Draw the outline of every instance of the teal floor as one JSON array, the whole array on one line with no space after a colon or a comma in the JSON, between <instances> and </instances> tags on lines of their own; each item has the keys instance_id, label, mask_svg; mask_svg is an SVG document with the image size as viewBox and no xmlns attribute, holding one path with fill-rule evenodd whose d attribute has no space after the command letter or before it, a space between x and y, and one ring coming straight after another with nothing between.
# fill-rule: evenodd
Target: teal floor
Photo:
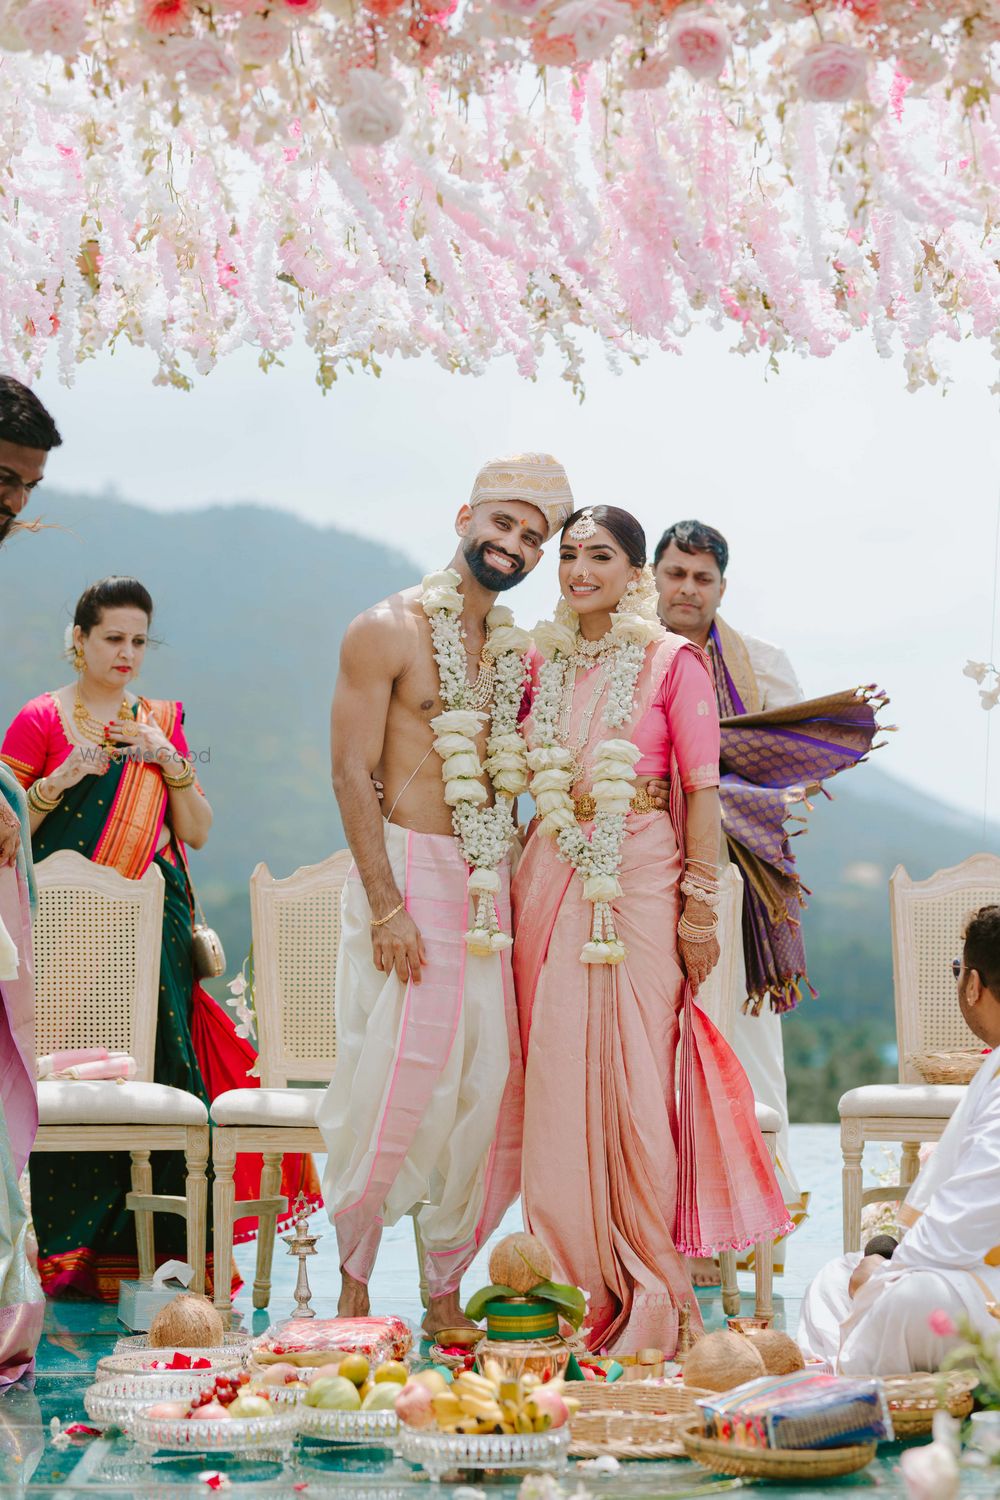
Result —
<instances>
[{"instance_id":1,"label":"teal floor","mask_svg":"<svg viewBox=\"0 0 1000 1500\"><path fill-rule=\"evenodd\" d=\"M232 1500L335 1495L367 1500L406 1500L433 1492L427 1480L378 1450L303 1443L293 1465L241 1464L226 1458L140 1461L125 1440L94 1439L66 1448L53 1443L50 1429L54 1417L64 1425L84 1419L82 1396L98 1360L124 1331L111 1308L92 1303L49 1303L34 1390L15 1389L0 1397L0 1498L8 1500L25 1495L125 1500L129 1495L164 1498L211 1493L197 1475L206 1470L224 1470ZM840 1250L839 1142L836 1126L794 1126L792 1152L801 1184L812 1191L812 1213L790 1244L786 1274L775 1282L776 1325L794 1333L803 1291L818 1267ZM626 1465L610 1479L573 1469L561 1482L569 1494L582 1482L585 1492L615 1500L722 1493L748 1487L763 1496L831 1496L851 1490L877 1491L881 1497L902 1496L897 1447L884 1447L877 1462L860 1475L804 1490L710 1478L685 1460ZM418 1320L420 1309L411 1224L407 1221L386 1233L372 1288L373 1309ZM267 1312L253 1312L248 1291L253 1272L254 1246L237 1246L237 1259L246 1284L234 1305L239 1323L256 1333L292 1314L296 1263L279 1243L275 1258L271 1304ZM320 1213L312 1225L324 1237L308 1265L318 1315L334 1315L338 1283L335 1242L328 1222ZM1000 1481L969 1473L962 1496L1000 1496ZM723 1315L719 1294L707 1291L700 1298L706 1325L721 1326ZM464 1286L470 1291L487 1281L485 1251L471 1269ZM471 1495L441 1485L435 1492L444 1500L474 1500ZM515 1493L515 1485L490 1483L487 1492L505 1500ZM741 1277L745 1312L752 1312L752 1277ZM513 1209L501 1232L520 1227L519 1209Z\"/></svg>"}]
</instances>

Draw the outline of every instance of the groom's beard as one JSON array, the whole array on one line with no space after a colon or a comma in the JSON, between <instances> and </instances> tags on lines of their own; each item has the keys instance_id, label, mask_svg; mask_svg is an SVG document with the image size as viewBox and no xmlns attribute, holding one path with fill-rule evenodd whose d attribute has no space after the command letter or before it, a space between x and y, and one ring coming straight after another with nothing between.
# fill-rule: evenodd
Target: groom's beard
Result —
<instances>
[{"instance_id":1,"label":"groom's beard","mask_svg":"<svg viewBox=\"0 0 1000 1500\"><path fill-rule=\"evenodd\" d=\"M524 559L511 554L494 542L477 542L469 540L464 546L463 554L473 576L480 585L490 593L499 593L508 590L521 580L525 569ZM485 560L485 553L488 548L508 556L514 566L511 572L502 572L491 567Z\"/></svg>"},{"instance_id":2,"label":"groom's beard","mask_svg":"<svg viewBox=\"0 0 1000 1500\"><path fill-rule=\"evenodd\" d=\"M14 527L16 519L15 514L9 511L4 507L0 505L0 546L2 546Z\"/></svg>"}]
</instances>

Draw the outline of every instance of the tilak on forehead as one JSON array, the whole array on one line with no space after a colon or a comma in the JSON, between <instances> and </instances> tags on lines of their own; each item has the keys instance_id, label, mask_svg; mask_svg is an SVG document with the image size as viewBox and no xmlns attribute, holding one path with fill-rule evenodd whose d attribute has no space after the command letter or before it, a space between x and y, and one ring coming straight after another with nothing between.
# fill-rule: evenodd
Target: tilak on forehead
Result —
<instances>
[{"instance_id":1,"label":"tilak on forehead","mask_svg":"<svg viewBox=\"0 0 1000 1500\"><path fill-rule=\"evenodd\" d=\"M480 469L475 481L469 503L473 508L481 504L508 501L521 501L533 505L544 515L550 536L559 529L575 508L573 497L565 470L550 454L526 453L491 460Z\"/></svg>"}]
</instances>

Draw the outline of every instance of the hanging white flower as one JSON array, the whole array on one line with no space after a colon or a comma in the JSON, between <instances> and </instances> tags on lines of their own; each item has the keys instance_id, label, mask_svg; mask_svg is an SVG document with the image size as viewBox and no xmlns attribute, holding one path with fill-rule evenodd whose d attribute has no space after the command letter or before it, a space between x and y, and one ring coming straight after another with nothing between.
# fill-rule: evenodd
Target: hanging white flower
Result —
<instances>
[{"instance_id":1,"label":"hanging white flower","mask_svg":"<svg viewBox=\"0 0 1000 1500\"><path fill-rule=\"evenodd\" d=\"M397 87L392 82L370 68L356 68L350 73L348 98L339 108L337 115L341 136L345 144L374 147L380 146L400 132L405 118Z\"/></svg>"},{"instance_id":2,"label":"hanging white flower","mask_svg":"<svg viewBox=\"0 0 1000 1500\"><path fill-rule=\"evenodd\" d=\"M988 663L969 660L963 669L963 675L967 676L977 683L982 683L989 670Z\"/></svg>"},{"instance_id":3,"label":"hanging white flower","mask_svg":"<svg viewBox=\"0 0 1000 1500\"><path fill-rule=\"evenodd\" d=\"M574 632L556 621L539 621L531 632L535 647L542 656L550 660L557 655L570 656L575 649L576 639Z\"/></svg>"}]
</instances>

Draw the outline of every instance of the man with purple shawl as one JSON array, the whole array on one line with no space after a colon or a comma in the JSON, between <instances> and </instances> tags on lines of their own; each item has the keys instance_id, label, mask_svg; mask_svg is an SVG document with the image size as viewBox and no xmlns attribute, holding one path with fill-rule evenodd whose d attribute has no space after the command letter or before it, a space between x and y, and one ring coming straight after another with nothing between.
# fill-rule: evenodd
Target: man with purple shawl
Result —
<instances>
[{"instance_id":1,"label":"man with purple shawl","mask_svg":"<svg viewBox=\"0 0 1000 1500\"><path fill-rule=\"evenodd\" d=\"M736 1024L730 1041L748 1076L756 1098L779 1112L783 1122L777 1145L778 1176L790 1218L797 1225L806 1215L809 1194L800 1191L789 1161L787 1098L780 1016L797 1005L808 980L800 912L806 903L786 830L792 808L829 777L863 760L877 731L876 710L886 700L873 689L851 689L806 702L787 655L777 647L734 630L717 614L725 589L729 547L720 532L694 519L675 523L662 536L654 554L661 617L668 628L705 649L712 660L721 726L720 789L725 858L737 864L744 882L742 973ZM775 1271L783 1271L783 1246L775 1245Z\"/></svg>"},{"instance_id":2,"label":"man with purple shawl","mask_svg":"<svg viewBox=\"0 0 1000 1500\"><path fill-rule=\"evenodd\" d=\"M44 1297L27 1253L29 1218L18 1186L37 1131L38 1118L34 1050L34 999L30 910L34 901L29 820L24 794L14 775L0 763L0 1390L32 1372L44 1314ZM48 412L31 392L14 378L0 375L0 546L13 531L35 529L17 519L41 479L49 451L60 444L61 438Z\"/></svg>"}]
</instances>

